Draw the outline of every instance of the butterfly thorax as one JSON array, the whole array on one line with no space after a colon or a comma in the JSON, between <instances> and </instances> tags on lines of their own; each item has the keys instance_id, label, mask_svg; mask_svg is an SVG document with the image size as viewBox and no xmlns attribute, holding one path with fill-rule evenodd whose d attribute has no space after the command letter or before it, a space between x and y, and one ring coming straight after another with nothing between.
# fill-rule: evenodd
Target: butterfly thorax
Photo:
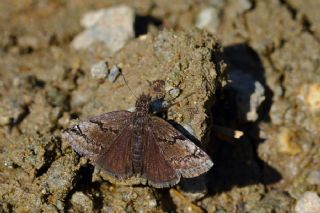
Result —
<instances>
[{"instance_id":1,"label":"butterfly thorax","mask_svg":"<svg viewBox=\"0 0 320 213\"><path fill-rule=\"evenodd\" d=\"M136 110L133 117L133 129L134 135L132 143L132 157L133 169L135 174L141 174L142 172L143 152L143 148L145 131L148 125L149 115L149 107L151 99L151 97L147 95L142 94L138 99L136 103Z\"/></svg>"},{"instance_id":2,"label":"butterfly thorax","mask_svg":"<svg viewBox=\"0 0 320 213\"><path fill-rule=\"evenodd\" d=\"M151 98L151 97L152 96L143 94L139 96L137 100L135 105L136 111L136 113L141 113L148 114L150 106Z\"/></svg>"}]
</instances>

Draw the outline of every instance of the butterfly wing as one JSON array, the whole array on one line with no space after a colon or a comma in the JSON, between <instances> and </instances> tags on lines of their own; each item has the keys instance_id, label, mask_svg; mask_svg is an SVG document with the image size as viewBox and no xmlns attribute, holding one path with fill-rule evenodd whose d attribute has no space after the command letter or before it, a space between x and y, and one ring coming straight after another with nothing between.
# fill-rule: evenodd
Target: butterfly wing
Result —
<instances>
[{"instance_id":1,"label":"butterfly wing","mask_svg":"<svg viewBox=\"0 0 320 213\"><path fill-rule=\"evenodd\" d=\"M111 146L106 149L101 154L94 162L107 173L112 176L118 178L123 179L128 177L133 174L132 153L132 148L133 132L129 124L122 129L113 142Z\"/></svg>"},{"instance_id":2,"label":"butterfly wing","mask_svg":"<svg viewBox=\"0 0 320 213\"><path fill-rule=\"evenodd\" d=\"M70 144L76 152L94 161L98 159L102 153L109 149L115 141L117 137L125 127L130 120L133 113L126 111L114 111L97 116L89 119L64 130L63 130L62 134L62 138Z\"/></svg>"},{"instance_id":3,"label":"butterfly wing","mask_svg":"<svg viewBox=\"0 0 320 213\"><path fill-rule=\"evenodd\" d=\"M168 161L165 160L164 156L161 152L160 148L157 144L156 139L153 134L152 129L148 128L145 135L143 139L144 145L143 171L142 177L146 178L149 185L154 186L152 187L160 188L172 186L179 182L180 176L171 166Z\"/></svg>"},{"instance_id":4,"label":"butterfly wing","mask_svg":"<svg viewBox=\"0 0 320 213\"><path fill-rule=\"evenodd\" d=\"M213 164L209 156L202 150L191 141L188 139L172 126L164 120L156 116L152 116L151 128L156 142L156 145L166 162L181 176L186 178L190 178L198 176L208 171L213 165Z\"/></svg>"}]
</instances>

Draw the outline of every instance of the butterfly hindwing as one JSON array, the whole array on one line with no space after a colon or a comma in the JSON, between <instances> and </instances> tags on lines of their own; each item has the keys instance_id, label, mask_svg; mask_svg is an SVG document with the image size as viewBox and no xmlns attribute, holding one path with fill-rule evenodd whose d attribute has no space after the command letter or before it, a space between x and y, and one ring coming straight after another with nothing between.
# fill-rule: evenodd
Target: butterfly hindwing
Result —
<instances>
[{"instance_id":1,"label":"butterfly hindwing","mask_svg":"<svg viewBox=\"0 0 320 213\"><path fill-rule=\"evenodd\" d=\"M213 165L213 164L209 156L202 150L191 141L181 134L181 133L168 123L159 117L151 116L152 122L152 131L154 135L161 153L168 164L179 173L182 177L189 178L195 177L200 175L208 171Z\"/></svg>"},{"instance_id":2,"label":"butterfly hindwing","mask_svg":"<svg viewBox=\"0 0 320 213\"><path fill-rule=\"evenodd\" d=\"M134 138L132 129L129 125L124 128L120 132L115 139L113 143L108 149L104 150L100 156L95 162L96 166L97 165L110 175L114 177L123 179L132 175L133 174L132 159L132 143Z\"/></svg>"},{"instance_id":3,"label":"butterfly hindwing","mask_svg":"<svg viewBox=\"0 0 320 213\"><path fill-rule=\"evenodd\" d=\"M157 188L160 188L172 186L179 182L180 176L170 164L165 159L161 152L160 148L157 144L156 139L153 134L152 129L148 129L145 136L143 140L144 142L144 147L145 153L144 151L143 166L143 172L142 176L148 180L148 184L153 186Z\"/></svg>"}]
</instances>

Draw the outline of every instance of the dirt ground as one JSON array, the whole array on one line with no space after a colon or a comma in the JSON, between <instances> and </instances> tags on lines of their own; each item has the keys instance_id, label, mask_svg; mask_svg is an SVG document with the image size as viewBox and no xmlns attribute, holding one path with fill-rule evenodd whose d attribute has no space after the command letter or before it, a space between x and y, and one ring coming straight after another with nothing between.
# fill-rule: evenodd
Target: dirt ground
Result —
<instances>
[{"instance_id":1,"label":"dirt ground","mask_svg":"<svg viewBox=\"0 0 320 213\"><path fill-rule=\"evenodd\" d=\"M24 0L1 0L0 7L0 212L220 212L242 212L263 213L280 212L313 212L303 210L308 205L302 198L306 192L320 193L320 26L320 2L311 0L229 0L225 1L169 0L116 1L110 0L73 1L57 0L40 1ZM152 82L156 80L163 80L165 84L165 100L174 103L162 116L179 124L193 133L213 160L214 166L208 173L198 178L182 180L180 184L169 189L154 189L134 180L119 182L110 178L84 158L79 156L61 137L61 130L80 120L106 112L134 107L135 95L152 91ZM87 12L102 8L109 8L121 3L132 8L135 14L134 37L127 41L123 48L113 53L99 44L83 50L76 50L70 46L73 39L85 29L80 25L81 17ZM120 67L127 84L120 75L115 82L93 78L90 72L91 66L102 60L107 61L109 68L116 64ZM208 8L216 17L210 24L199 29L199 13ZM219 135L227 129L240 130L245 134L239 139ZM319 206L319 196L312 200Z\"/></svg>"}]
</instances>

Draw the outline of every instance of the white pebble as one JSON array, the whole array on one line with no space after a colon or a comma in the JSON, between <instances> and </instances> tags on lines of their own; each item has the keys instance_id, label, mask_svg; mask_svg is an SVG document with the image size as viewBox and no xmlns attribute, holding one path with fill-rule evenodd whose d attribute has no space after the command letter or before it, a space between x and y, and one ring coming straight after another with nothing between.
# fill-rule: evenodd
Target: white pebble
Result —
<instances>
[{"instance_id":1,"label":"white pebble","mask_svg":"<svg viewBox=\"0 0 320 213\"><path fill-rule=\"evenodd\" d=\"M82 17L81 24L87 29L75 37L70 46L75 49L84 49L89 48L93 44L97 42L103 43L105 47L113 53L121 49L126 43L130 39L134 37L134 28L135 14L133 9L124 5L117 6L105 9L101 9L87 13Z\"/></svg>"},{"instance_id":2,"label":"white pebble","mask_svg":"<svg viewBox=\"0 0 320 213\"><path fill-rule=\"evenodd\" d=\"M108 79L110 82L114 82L116 80L120 73L120 70L118 66L114 65L111 69L109 75L108 74Z\"/></svg>"},{"instance_id":3,"label":"white pebble","mask_svg":"<svg viewBox=\"0 0 320 213\"><path fill-rule=\"evenodd\" d=\"M201 11L198 16L196 20L196 24L194 25L200 29L204 29L212 33L214 33L216 32L220 22L219 11L217 8L211 7L210 8L206 8Z\"/></svg>"},{"instance_id":4,"label":"white pebble","mask_svg":"<svg viewBox=\"0 0 320 213\"><path fill-rule=\"evenodd\" d=\"M108 75L108 67L107 62L103 61L101 61L95 64L91 67L91 74L93 78L100 79L105 79Z\"/></svg>"},{"instance_id":5,"label":"white pebble","mask_svg":"<svg viewBox=\"0 0 320 213\"><path fill-rule=\"evenodd\" d=\"M308 191L309 192L305 192L302 196L297 202L295 208L296 213L319 213L320 211L320 199L316 192Z\"/></svg>"},{"instance_id":6,"label":"white pebble","mask_svg":"<svg viewBox=\"0 0 320 213\"><path fill-rule=\"evenodd\" d=\"M174 98L178 97L180 93L180 89L178 88L173 88L169 90L169 92L170 96Z\"/></svg>"},{"instance_id":7,"label":"white pebble","mask_svg":"<svg viewBox=\"0 0 320 213\"><path fill-rule=\"evenodd\" d=\"M182 124L183 128L188 131L191 135L195 135L193 128L188 124Z\"/></svg>"}]
</instances>

